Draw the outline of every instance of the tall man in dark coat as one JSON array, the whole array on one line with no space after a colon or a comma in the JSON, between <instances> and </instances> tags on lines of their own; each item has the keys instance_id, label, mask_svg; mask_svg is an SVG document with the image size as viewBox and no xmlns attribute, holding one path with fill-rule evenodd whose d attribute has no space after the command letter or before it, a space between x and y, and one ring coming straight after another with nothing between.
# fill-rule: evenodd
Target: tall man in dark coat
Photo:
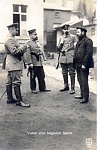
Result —
<instances>
[{"instance_id":1,"label":"tall man in dark coat","mask_svg":"<svg viewBox=\"0 0 97 150\"><path fill-rule=\"evenodd\" d=\"M18 24L14 23L8 26L6 27L8 27L9 35L6 40L5 43L5 47L6 55L5 64L3 69L6 69L8 71L6 87L7 95L7 103L9 104L16 103L17 106L26 107L30 107L30 105L23 102L21 94L21 88L20 90L21 82L21 71L23 66L23 62L22 59L23 53L25 53L27 49L28 46L27 45L23 45L21 48L18 42L15 38L17 31L17 25ZM12 87L14 87L14 90L16 97L17 100L14 100L13 98L12 91Z\"/></svg>"},{"instance_id":2,"label":"tall man in dark coat","mask_svg":"<svg viewBox=\"0 0 97 150\"><path fill-rule=\"evenodd\" d=\"M74 62L77 73L77 77L80 87L81 92L79 96L75 96L75 98L80 99L84 99L79 102L81 103L87 103L89 99L89 87L88 82L89 68L93 68L94 67L93 58L93 43L91 39L86 36L86 32L87 32L86 28L82 27L77 27L77 34L78 40L77 44L75 48L74 58Z\"/></svg>"}]
</instances>

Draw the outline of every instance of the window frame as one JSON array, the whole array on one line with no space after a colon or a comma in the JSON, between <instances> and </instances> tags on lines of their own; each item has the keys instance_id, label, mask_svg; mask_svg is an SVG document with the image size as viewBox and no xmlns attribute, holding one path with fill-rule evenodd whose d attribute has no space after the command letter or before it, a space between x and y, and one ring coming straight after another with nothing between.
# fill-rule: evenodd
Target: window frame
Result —
<instances>
[{"instance_id":1,"label":"window frame","mask_svg":"<svg viewBox=\"0 0 97 150\"><path fill-rule=\"evenodd\" d=\"M56 19L60 19L60 11L55 11L54 14Z\"/></svg>"}]
</instances>

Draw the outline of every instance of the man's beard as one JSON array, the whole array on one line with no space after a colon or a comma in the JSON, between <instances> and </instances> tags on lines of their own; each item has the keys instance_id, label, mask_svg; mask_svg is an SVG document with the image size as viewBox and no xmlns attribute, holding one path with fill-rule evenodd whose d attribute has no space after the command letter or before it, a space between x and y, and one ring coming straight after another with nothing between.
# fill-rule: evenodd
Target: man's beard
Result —
<instances>
[{"instance_id":1,"label":"man's beard","mask_svg":"<svg viewBox=\"0 0 97 150\"><path fill-rule=\"evenodd\" d=\"M66 36L70 33L68 31L65 32Z\"/></svg>"},{"instance_id":2,"label":"man's beard","mask_svg":"<svg viewBox=\"0 0 97 150\"><path fill-rule=\"evenodd\" d=\"M80 35L80 37L78 34L77 36L79 40L79 41L83 39L84 35Z\"/></svg>"},{"instance_id":3,"label":"man's beard","mask_svg":"<svg viewBox=\"0 0 97 150\"><path fill-rule=\"evenodd\" d=\"M38 37L36 37L33 39L34 41L38 40Z\"/></svg>"}]
</instances>

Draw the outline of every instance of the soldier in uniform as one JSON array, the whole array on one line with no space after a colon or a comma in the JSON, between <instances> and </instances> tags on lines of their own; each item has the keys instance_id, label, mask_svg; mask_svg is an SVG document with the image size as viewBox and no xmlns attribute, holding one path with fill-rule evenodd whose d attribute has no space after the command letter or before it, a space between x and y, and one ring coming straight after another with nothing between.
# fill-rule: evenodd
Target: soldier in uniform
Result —
<instances>
[{"instance_id":1,"label":"soldier in uniform","mask_svg":"<svg viewBox=\"0 0 97 150\"><path fill-rule=\"evenodd\" d=\"M74 97L78 99L83 99L79 102L83 104L83 103L87 103L89 99L89 87L88 82L89 68L93 68L94 67L93 56L93 43L91 39L86 36L86 32L87 32L86 28L82 27L77 27L77 36L79 40L78 41L75 48L74 58L74 62L77 73L77 77L80 87L80 91L81 89L80 95L76 96Z\"/></svg>"},{"instance_id":2,"label":"soldier in uniform","mask_svg":"<svg viewBox=\"0 0 97 150\"><path fill-rule=\"evenodd\" d=\"M64 34L60 37L59 43L58 46L58 50L60 53L59 63L61 64L62 71L64 83L64 88L60 90L60 92L67 91L69 90L68 77L68 72L70 76L71 85L71 89L70 94L74 94L75 92L75 70L73 66L73 62L74 50L74 44L76 43L76 39L75 35L73 35L69 33L69 29L70 25L68 24L66 24L61 27Z\"/></svg>"},{"instance_id":3,"label":"soldier in uniform","mask_svg":"<svg viewBox=\"0 0 97 150\"><path fill-rule=\"evenodd\" d=\"M23 66L23 62L22 59L23 53L25 53L27 49L27 47L29 46L25 45L21 47L20 46L18 42L15 38L17 31L17 25L18 24L14 23L12 24L6 27L8 27L9 34L9 38L8 36L5 43L6 57L4 64L5 62L5 64L3 69L7 69L8 71L6 87L7 95L7 104L17 103L16 104L17 106L26 107L30 107L30 105L23 102L21 94L21 88L20 90L21 82L21 70ZM16 97L17 100L15 100L13 99L12 90L12 85L14 88L14 90Z\"/></svg>"},{"instance_id":4,"label":"soldier in uniform","mask_svg":"<svg viewBox=\"0 0 97 150\"><path fill-rule=\"evenodd\" d=\"M43 51L41 46L38 40L37 33L36 34L36 29L31 29L33 30L29 30L28 33L29 33L30 39L27 43L28 46L29 44L29 47L26 53L24 54L25 62L28 66L30 74L30 88L32 92L32 93L36 94L37 93L36 88L36 76L38 80L39 88L40 92L47 92L51 91L46 89L45 79L45 75L42 62L43 60L46 61L46 58Z\"/></svg>"}]
</instances>

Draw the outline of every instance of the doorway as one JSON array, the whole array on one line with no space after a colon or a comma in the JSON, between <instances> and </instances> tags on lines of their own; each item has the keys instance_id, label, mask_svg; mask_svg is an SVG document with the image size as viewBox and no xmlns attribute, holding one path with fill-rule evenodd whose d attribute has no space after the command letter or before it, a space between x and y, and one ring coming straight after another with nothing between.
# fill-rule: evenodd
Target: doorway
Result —
<instances>
[{"instance_id":1,"label":"doorway","mask_svg":"<svg viewBox=\"0 0 97 150\"><path fill-rule=\"evenodd\" d=\"M47 49L46 47L47 51L52 52L56 52L56 32L54 31L49 32L51 31L47 32Z\"/></svg>"}]
</instances>

